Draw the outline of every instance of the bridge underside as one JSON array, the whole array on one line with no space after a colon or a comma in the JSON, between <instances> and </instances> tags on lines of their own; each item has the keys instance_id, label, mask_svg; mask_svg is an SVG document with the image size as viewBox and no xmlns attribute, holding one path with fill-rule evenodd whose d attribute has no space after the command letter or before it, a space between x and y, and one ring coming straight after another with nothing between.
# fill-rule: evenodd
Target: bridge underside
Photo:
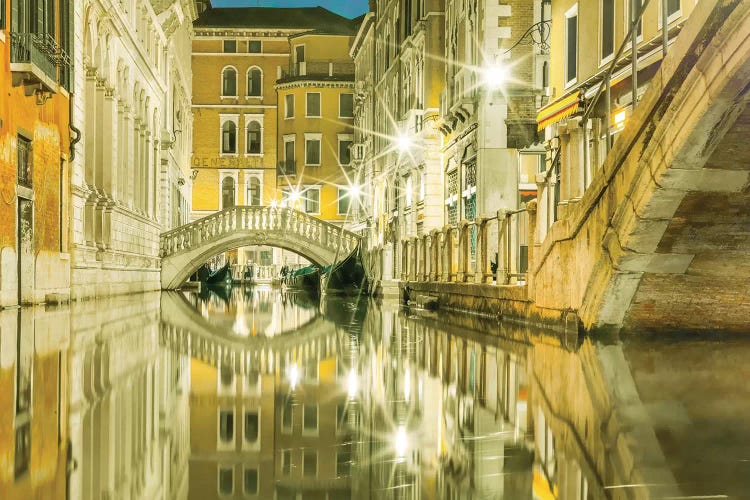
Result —
<instances>
[{"instance_id":1,"label":"bridge underside","mask_svg":"<svg viewBox=\"0 0 750 500\"><path fill-rule=\"evenodd\" d=\"M706 330L746 330L750 321L750 185L747 181L750 170L750 109L746 108L720 142L704 167L704 179L698 187L707 190L687 192L667 226L656 248L656 254L675 256L658 272L644 272L623 326L628 329L647 330L668 328Z\"/></svg>"}]
</instances>

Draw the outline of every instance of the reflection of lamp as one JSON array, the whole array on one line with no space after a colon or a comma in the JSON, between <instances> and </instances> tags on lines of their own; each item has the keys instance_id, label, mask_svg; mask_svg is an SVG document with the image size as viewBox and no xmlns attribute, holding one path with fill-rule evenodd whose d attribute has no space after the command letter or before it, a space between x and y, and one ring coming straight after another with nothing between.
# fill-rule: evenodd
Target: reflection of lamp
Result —
<instances>
[{"instance_id":1,"label":"reflection of lamp","mask_svg":"<svg viewBox=\"0 0 750 500\"><path fill-rule=\"evenodd\" d=\"M397 430L396 434L394 438L394 447L397 457L401 458L405 457L408 445L408 440L406 435L406 431L404 426L399 426Z\"/></svg>"},{"instance_id":2,"label":"reflection of lamp","mask_svg":"<svg viewBox=\"0 0 750 500\"><path fill-rule=\"evenodd\" d=\"M299 380L299 369L296 364L292 364L287 371L287 376L291 389L294 390Z\"/></svg>"},{"instance_id":3,"label":"reflection of lamp","mask_svg":"<svg viewBox=\"0 0 750 500\"><path fill-rule=\"evenodd\" d=\"M357 373L353 370L348 373L348 394L350 398L354 398L357 392L358 388L358 380Z\"/></svg>"}]
</instances>

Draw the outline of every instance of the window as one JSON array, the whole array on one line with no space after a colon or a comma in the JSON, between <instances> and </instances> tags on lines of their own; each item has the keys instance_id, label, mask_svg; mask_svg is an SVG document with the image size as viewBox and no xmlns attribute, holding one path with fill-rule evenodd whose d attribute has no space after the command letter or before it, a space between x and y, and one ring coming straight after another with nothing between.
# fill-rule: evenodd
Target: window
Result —
<instances>
[{"instance_id":1,"label":"window","mask_svg":"<svg viewBox=\"0 0 750 500\"><path fill-rule=\"evenodd\" d=\"M221 410L219 414L219 434L220 438L223 443L228 443L232 442L234 435L234 414L232 410Z\"/></svg>"},{"instance_id":2,"label":"window","mask_svg":"<svg viewBox=\"0 0 750 500\"><path fill-rule=\"evenodd\" d=\"M237 44L236 40L224 40L223 43L223 52L226 53L236 53L237 51Z\"/></svg>"},{"instance_id":3,"label":"window","mask_svg":"<svg viewBox=\"0 0 750 500\"><path fill-rule=\"evenodd\" d=\"M338 188L338 215L347 215L349 210L349 198L348 191L343 188Z\"/></svg>"},{"instance_id":4,"label":"window","mask_svg":"<svg viewBox=\"0 0 750 500\"><path fill-rule=\"evenodd\" d=\"M284 160L280 164L280 173L284 175L296 175L295 146L295 139L293 135L292 136L284 137Z\"/></svg>"},{"instance_id":5,"label":"window","mask_svg":"<svg viewBox=\"0 0 750 500\"><path fill-rule=\"evenodd\" d=\"M306 116L311 117L321 117L321 97L320 93L306 93Z\"/></svg>"},{"instance_id":6,"label":"window","mask_svg":"<svg viewBox=\"0 0 750 500\"><path fill-rule=\"evenodd\" d=\"M405 208L411 207L412 203L412 198L413 186L412 177L408 175L405 179Z\"/></svg>"},{"instance_id":7,"label":"window","mask_svg":"<svg viewBox=\"0 0 750 500\"><path fill-rule=\"evenodd\" d=\"M663 1L667 1L667 7L668 21L669 23L672 19L680 14L681 10L680 0L661 0Z\"/></svg>"},{"instance_id":8,"label":"window","mask_svg":"<svg viewBox=\"0 0 750 500\"><path fill-rule=\"evenodd\" d=\"M221 189L222 209L230 208L235 206L235 179L231 176L226 176L222 181L221 185Z\"/></svg>"},{"instance_id":9,"label":"window","mask_svg":"<svg viewBox=\"0 0 750 500\"><path fill-rule=\"evenodd\" d=\"M295 113L294 106L294 94L287 94L285 97L285 118L293 118Z\"/></svg>"},{"instance_id":10,"label":"window","mask_svg":"<svg viewBox=\"0 0 750 500\"><path fill-rule=\"evenodd\" d=\"M309 214L320 214L320 187L308 187L303 193L304 211Z\"/></svg>"},{"instance_id":11,"label":"window","mask_svg":"<svg viewBox=\"0 0 750 500\"><path fill-rule=\"evenodd\" d=\"M24 137L19 135L17 138L17 180L18 184L28 187L32 187L32 161L33 155L32 142Z\"/></svg>"},{"instance_id":12,"label":"window","mask_svg":"<svg viewBox=\"0 0 750 500\"><path fill-rule=\"evenodd\" d=\"M293 408L291 400L287 399L284 403L284 405L282 408L282 429L285 431L291 431L293 424Z\"/></svg>"},{"instance_id":13,"label":"window","mask_svg":"<svg viewBox=\"0 0 750 500\"><path fill-rule=\"evenodd\" d=\"M257 412L245 412L244 433L244 438L247 443L254 443L258 440L259 430L259 417Z\"/></svg>"},{"instance_id":14,"label":"window","mask_svg":"<svg viewBox=\"0 0 750 500\"><path fill-rule=\"evenodd\" d=\"M247 129L247 142L246 142L248 154L261 154L262 150L261 130L261 126L258 122L253 120L248 124Z\"/></svg>"},{"instance_id":15,"label":"window","mask_svg":"<svg viewBox=\"0 0 750 500\"><path fill-rule=\"evenodd\" d=\"M262 51L262 41L260 40L252 40L248 41L248 52L251 53L261 53Z\"/></svg>"},{"instance_id":16,"label":"window","mask_svg":"<svg viewBox=\"0 0 750 500\"><path fill-rule=\"evenodd\" d=\"M232 121L225 121L222 127L222 153L227 153L231 154L236 153L236 124Z\"/></svg>"},{"instance_id":17,"label":"window","mask_svg":"<svg viewBox=\"0 0 750 500\"><path fill-rule=\"evenodd\" d=\"M320 155L321 153L321 141L319 137L306 137L305 142L305 165L320 165L321 161Z\"/></svg>"},{"instance_id":18,"label":"window","mask_svg":"<svg viewBox=\"0 0 750 500\"><path fill-rule=\"evenodd\" d=\"M220 495L224 496L228 496L233 494L233 469L230 467L221 467L219 470L218 486Z\"/></svg>"},{"instance_id":19,"label":"window","mask_svg":"<svg viewBox=\"0 0 750 500\"><path fill-rule=\"evenodd\" d=\"M301 63L305 62L305 46L303 45L297 45L299 46L295 46L295 62L297 63Z\"/></svg>"},{"instance_id":20,"label":"window","mask_svg":"<svg viewBox=\"0 0 750 500\"><path fill-rule=\"evenodd\" d=\"M233 97L237 96L237 74L236 70L232 67L228 67L223 69L222 76L222 96L229 97Z\"/></svg>"},{"instance_id":21,"label":"window","mask_svg":"<svg viewBox=\"0 0 750 500\"><path fill-rule=\"evenodd\" d=\"M578 22L577 4L565 14L565 86L575 83L577 76L577 34Z\"/></svg>"},{"instance_id":22,"label":"window","mask_svg":"<svg viewBox=\"0 0 750 500\"><path fill-rule=\"evenodd\" d=\"M318 406L316 405L305 404L303 414L303 431L306 432L314 433L318 431Z\"/></svg>"},{"instance_id":23,"label":"window","mask_svg":"<svg viewBox=\"0 0 750 500\"><path fill-rule=\"evenodd\" d=\"M337 477L345 477L350 475L351 461L351 455L350 451L346 450L337 451L336 456L336 473Z\"/></svg>"},{"instance_id":24,"label":"window","mask_svg":"<svg viewBox=\"0 0 750 500\"><path fill-rule=\"evenodd\" d=\"M256 495L258 492L258 473L257 469L244 469L244 495Z\"/></svg>"},{"instance_id":25,"label":"window","mask_svg":"<svg viewBox=\"0 0 750 500\"><path fill-rule=\"evenodd\" d=\"M254 176L249 178L248 182L246 203L249 205L262 205L261 196L261 183L259 178ZM255 380L249 380L249 384L254 387L257 386L258 380L257 371L255 375Z\"/></svg>"},{"instance_id":26,"label":"window","mask_svg":"<svg viewBox=\"0 0 750 500\"><path fill-rule=\"evenodd\" d=\"M248 70L247 77L247 96L258 97L262 95L262 73L260 69L255 67Z\"/></svg>"},{"instance_id":27,"label":"window","mask_svg":"<svg viewBox=\"0 0 750 500\"><path fill-rule=\"evenodd\" d=\"M340 165L349 165L351 162L351 147L353 142L350 137L339 137L338 142L338 156Z\"/></svg>"},{"instance_id":28,"label":"window","mask_svg":"<svg viewBox=\"0 0 750 500\"><path fill-rule=\"evenodd\" d=\"M317 477L317 450L309 450L305 449L303 452L303 475L306 477Z\"/></svg>"},{"instance_id":29,"label":"window","mask_svg":"<svg viewBox=\"0 0 750 500\"><path fill-rule=\"evenodd\" d=\"M282 474L287 476L291 474L291 450L287 449L282 450Z\"/></svg>"},{"instance_id":30,"label":"window","mask_svg":"<svg viewBox=\"0 0 750 500\"><path fill-rule=\"evenodd\" d=\"M614 27L615 23L614 4L614 0L601 0L601 60L604 61L609 60L612 56L614 52Z\"/></svg>"},{"instance_id":31,"label":"window","mask_svg":"<svg viewBox=\"0 0 750 500\"><path fill-rule=\"evenodd\" d=\"M339 94L339 117L346 118L353 118L353 94L348 93L344 94Z\"/></svg>"}]
</instances>

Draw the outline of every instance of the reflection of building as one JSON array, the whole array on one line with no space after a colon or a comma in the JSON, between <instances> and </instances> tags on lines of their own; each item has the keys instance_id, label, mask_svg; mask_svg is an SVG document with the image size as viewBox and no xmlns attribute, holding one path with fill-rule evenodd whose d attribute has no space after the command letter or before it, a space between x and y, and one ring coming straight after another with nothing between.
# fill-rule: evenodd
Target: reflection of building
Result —
<instances>
[{"instance_id":1,"label":"reflection of building","mask_svg":"<svg viewBox=\"0 0 750 500\"><path fill-rule=\"evenodd\" d=\"M192 163L197 175L194 183L192 219L236 205L270 205L284 202L327 219L340 220L346 211L346 196L341 201L336 185L347 186L341 169L348 164L352 111L353 65L347 53L353 22L321 8L213 8L209 6L195 22L196 35L193 41L193 70L196 80L203 83L194 87L193 100L195 144ZM272 265L270 250L261 246L241 251L237 258L243 265L248 259L263 266ZM287 261L278 251L273 260L280 266Z\"/></svg>"},{"instance_id":2,"label":"reflection of building","mask_svg":"<svg viewBox=\"0 0 750 500\"><path fill-rule=\"evenodd\" d=\"M69 106L73 69L71 58L73 44L73 8L80 3L69 0L12 0L0 2L0 91L2 95L0 106L0 191L3 201L0 208L0 307L35 302L44 302L47 294L68 292L70 281L70 266L68 237L70 212L67 184L70 178L72 157ZM75 75L84 71L82 65L77 65ZM44 15L40 16L36 9L44 9Z\"/></svg>"},{"instance_id":3,"label":"reflection of building","mask_svg":"<svg viewBox=\"0 0 750 500\"><path fill-rule=\"evenodd\" d=\"M206 323L199 317L188 329L178 326L186 315L177 310L163 318L170 342L182 349L189 347L194 358L191 365L192 386L190 400L191 424L190 497L198 499L227 497L274 498L296 498L297 492L306 496L328 493L328 498L351 498L349 472L351 456L343 426L347 394L342 377L337 377L336 356L340 349L339 333L332 322L320 318L296 332L268 338L247 338L242 348L239 339L216 333L202 334ZM181 298L177 297L176 307L182 306Z\"/></svg>"},{"instance_id":4,"label":"reflection of building","mask_svg":"<svg viewBox=\"0 0 750 500\"><path fill-rule=\"evenodd\" d=\"M0 311L0 424L0 490L4 499L11 500L33 498L66 498L66 476L68 464L68 431L67 420L69 408L66 389L69 379L67 356L69 343L67 311L48 311L33 309Z\"/></svg>"},{"instance_id":5,"label":"reflection of building","mask_svg":"<svg viewBox=\"0 0 750 500\"><path fill-rule=\"evenodd\" d=\"M70 498L102 498L183 499L187 497L187 467L190 442L187 397L190 381L186 356L161 347L158 316L159 296L150 294L129 296L89 303L75 303L71 308L72 316L70 398L70 422L71 455L77 466L70 476Z\"/></svg>"}]
</instances>

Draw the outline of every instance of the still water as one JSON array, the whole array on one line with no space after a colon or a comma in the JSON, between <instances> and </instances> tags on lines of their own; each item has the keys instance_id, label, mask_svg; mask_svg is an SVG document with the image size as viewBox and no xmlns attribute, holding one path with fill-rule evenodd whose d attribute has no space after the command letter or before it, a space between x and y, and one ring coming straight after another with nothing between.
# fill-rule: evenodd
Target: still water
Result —
<instances>
[{"instance_id":1,"label":"still water","mask_svg":"<svg viewBox=\"0 0 750 500\"><path fill-rule=\"evenodd\" d=\"M750 498L750 341L736 338L633 338L591 341L517 325L443 313L439 315L349 298L318 300L269 288L236 288L195 293L147 294L76 303L66 307L0 311L0 499L335 499L627 499Z\"/></svg>"}]
</instances>

